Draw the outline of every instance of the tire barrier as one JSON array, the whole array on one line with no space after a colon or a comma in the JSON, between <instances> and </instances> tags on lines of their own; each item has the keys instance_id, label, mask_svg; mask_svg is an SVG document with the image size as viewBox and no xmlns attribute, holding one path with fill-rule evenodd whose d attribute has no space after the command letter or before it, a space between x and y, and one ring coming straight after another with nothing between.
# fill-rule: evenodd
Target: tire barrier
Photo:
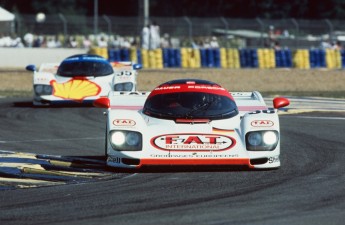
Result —
<instances>
[{"instance_id":1,"label":"tire barrier","mask_svg":"<svg viewBox=\"0 0 345 225\"><path fill-rule=\"evenodd\" d=\"M341 54L342 68L345 68L345 50L341 50L340 53Z\"/></svg>"},{"instance_id":2,"label":"tire barrier","mask_svg":"<svg viewBox=\"0 0 345 225\"><path fill-rule=\"evenodd\" d=\"M181 48L181 64L182 68L200 68L201 66L201 54L199 50L198 49L188 48Z\"/></svg>"},{"instance_id":3,"label":"tire barrier","mask_svg":"<svg viewBox=\"0 0 345 225\"><path fill-rule=\"evenodd\" d=\"M139 50L133 47L131 48L130 49L130 61L140 63L141 65L141 58L138 53Z\"/></svg>"},{"instance_id":4,"label":"tire barrier","mask_svg":"<svg viewBox=\"0 0 345 225\"><path fill-rule=\"evenodd\" d=\"M280 50L275 50L275 60L276 68L291 68L293 66L292 59L292 55L291 50L287 49L284 49Z\"/></svg>"},{"instance_id":5,"label":"tire barrier","mask_svg":"<svg viewBox=\"0 0 345 225\"><path fill-rule=\"evenodd\" d=\"M339 50L331 49L326 49L326 64L328 69L338 69L342 68L342 64L341 53Z\"/></svg>"},{"instance_id":6,"label":"tire barrier","mask_svg":"<svg viewBox=\"0 0 345 225\"><path fill-rule=\"evenodd\" d=\"M131 49L127 49L128 48L124 49L108 49L108 59L110 62L119 61L131 61L132 58L131 53Z\"/></svg>"},{"instance_id":7,"label":"tire barrier","mask_svg":"<svg viewBox=\"0 0 345 225\"><path fill-rule=\"evenodd\" d=\"M94 54L99 55L107 59L109 59L108 50L108 49L104 47L105 48L98 47L94 47L90 49L89 52L90 54Z\"/></svg>"},{"instance_id":8,"label":"tire barrier","mask_svg":"<svg viewBox=\"0 0 345 225\"><path fill-rule=\"evenodd\" d=\"M293 56L293 64L295 68L302 69L310 69L310 57L309 50L305 49L298 49L300 50L296 50Z\"/></svg>"},{"instance_id":9,"label":"tire barrier","mask_svg":"<svg viewBox=\"0 0 345 225\"><path fill-rule=\"evenodd\" d=\"M324 49L310 49L309 51L310 63L310 67L313 68L322 68L326 67L326 60L325 55L326 53Z\"/></svg>"},{"instance_id":10,"label":"tire barrier","mask_svg":"<svg viewBox=\"0 0 345 225\"><path fill-rule=\"evenodd\" d=\"M273 68L277 67L276 66L275 52L274 49L259 49L257 50L258 58L258 64L259 68L268 69Z\"/></svg>"},{"instance_id":11,"label":"tire barrier","mask_svg":"<svg viewBox=\"0 0 345 225\"><path fill-rule=\"evenodd\" d=\"M336 69L345 68L345 50L321 49L299 49L292 51L289 49L283 49L277 50L265 48L261 49L246 49L224 48L215 49L209 48L193 49L195 48L167 48L151 50L133 48L129 49L118 49L92 48L89 53L97 54L107 58L111 61L132 61L142 64L144 68L151 68L155 69L166 68L260 68L264 69L277 68L296 68L300 69L321 68Z\"/></svg>"},{"instance_id":12,"label":"tire barrier","mask_svg":"<svg viewBox=\"0 0 345 225\"><path fill-rule=\"evenodd\" d=\"M228 48L230 49L222 48L220 50L221 63L221 67L224 68L240 68L240 60L239 53L238 49Z\"/></svg>"},{"instance_id":13,"label":"tire barrier","mask_svg":"<svg viewBox=\"0 0 345 225\"><path fill-rule=\"evenodd\" d=\"M141 63L143 66L143 68L148 68L159 69L163 68L163 53L162 49L158 49L152 50L141 49L140 53L142 54L137 53L137 55L141 55L138 57L141 58L142 63Z\"/></svg>"},{"instance_id":14,"label":"tire barrier","mask_svg":"<svg viewBox=\"0 0 345 225\"><path fill-rule=\"evenodd\" d=\"M180 49L168 48L164 48L163 51L163 63L165 68L180 68L181 66L181 53Z\"/></svg>"},{"instance_id":15,"label":"tire barrier","mask_svg":"<svg viewBox=\"0 0 345 225\"><path fill-rule=\"evenodd\" d=\"M257 50L255 49L240 49L240 62L241 68L257 68L258 66L258 57Z\"/></svg>"}]
</instances>

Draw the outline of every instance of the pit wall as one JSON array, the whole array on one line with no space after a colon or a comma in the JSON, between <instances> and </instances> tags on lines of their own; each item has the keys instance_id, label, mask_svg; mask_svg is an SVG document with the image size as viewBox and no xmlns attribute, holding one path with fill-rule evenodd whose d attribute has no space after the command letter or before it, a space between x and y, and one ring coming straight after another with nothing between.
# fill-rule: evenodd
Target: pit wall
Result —
<instances>
[{"instance_id":1,"label":"pit wall","mask_svg":"<svg viewBox=\"0 0 345 225\"><path fill-rule=\"evenodd\" d=\"M132 61L143 64L143 68L233 68L293 68L306 69L317 68L340 69L345 68L345 50L323 49L300 49L294 50L284 49L280 50L268 49L235 49L231 48L209 49L200 49L184 48L174 49L170 48L151 50L133 48L129 49L118 49L92 48L89 53L98 54L112 61Z\"/></svg>"}]
</instances>

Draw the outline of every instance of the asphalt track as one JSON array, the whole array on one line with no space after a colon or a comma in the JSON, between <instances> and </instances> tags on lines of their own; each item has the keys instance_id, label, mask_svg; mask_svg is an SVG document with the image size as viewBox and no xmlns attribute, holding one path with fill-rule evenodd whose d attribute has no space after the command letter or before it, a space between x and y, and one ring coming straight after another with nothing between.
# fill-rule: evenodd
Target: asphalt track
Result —
<instances>
[{"instance_id":1,"label":"asphalt track","mask_svg":"<svg viewBox=\"0 0 345 225\"><path fill-rule=\"evenodd\" d=\"M68 182L64 184L41 187L5 189L0 191L0 224L121 224L256 224L260 225L295 224L345 224L345 141L344 137L345 113L336 111L332 112L313 112L298 114L282 114L280 118L281 124L281 154L282 166L279 170L253 171L220 168L214 169L187 168L175 170L169 169L162 171L147 171L139 173L123 173L111 172L107 178ZM104 140L103 136L105 119L101 109L82 107L48 108L31 108L30 99L0 99L0 150L6 150L15 152L56 155L70 158L102 161Z\"/></svg>"}]
</instances>

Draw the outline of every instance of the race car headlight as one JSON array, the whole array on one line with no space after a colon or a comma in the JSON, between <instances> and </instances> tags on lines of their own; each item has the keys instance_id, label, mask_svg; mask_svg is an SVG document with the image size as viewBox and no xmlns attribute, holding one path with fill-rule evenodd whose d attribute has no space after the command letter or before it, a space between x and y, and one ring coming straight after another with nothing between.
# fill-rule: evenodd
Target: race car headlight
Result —
<instances>
[{"instance_id":1,"label":"race car headlight","mask_svg":"<svg viewBox=\"0 0 345 225\"><path fill-rule=\"evenodd\" d=\"M252 146L259 146L262 142L262 135L260 133L256 132L252 132L248 134L248 143Z\"/></svg>"},{"instance_id":2,"label":"race car headlight","mask_svg":"<svg viewBox=\"0 0 345 225\"><path fill-rule=\"evenodd\" d=\"M115 84L114 89L116 91L132 91L133 85L134 84L130 82L127 82L123 83Z\"/></svg>"},{"instance_id":3,"label":"race car headlight","mask_svg":"<svg viewBox=\"0 0 345 225\"><path fill-rule=\"evenodd\" d=\"M263 137L263 142L267 145L275 145L273 144L277 143L278 138L275 132L271 131L266 131L268 132L264 132Z\"/></svg>"},{"instance_id":4,"label":"race car headlight","mask_svg":"<svg viewBox=\"0 0 345 225\"><path fill-rule=\"evenodd\" d=\"M37 84L39 85L34 85L34 90L37 95L51 95L52 93L52 86L50 85L45 85Z\"/></svg>"},{"instance_id":5,"label":"race car headlight","mask_svg":"<svg viewBox=\"0 0 345 225\"><path fill-rule=\"evenodd\" d=\"M277 145L279 140L279 136L277 131L251 131L253 132L248 132L246 135L246 146L247 150L254 151L270 151L275 149Z\"/></svg>"},{"instance_id":6,"label":"race car headlight","mask_svg":"<svg viewBox=\"0 0 345 225\"><path fill-rule=\"evenodd\" d=\"M142 134L138 132L122 130L123 131L111 131L109 135L109 140L113 149L119 151L138 151L142 150Z\"/></svg>"}]
</instances>

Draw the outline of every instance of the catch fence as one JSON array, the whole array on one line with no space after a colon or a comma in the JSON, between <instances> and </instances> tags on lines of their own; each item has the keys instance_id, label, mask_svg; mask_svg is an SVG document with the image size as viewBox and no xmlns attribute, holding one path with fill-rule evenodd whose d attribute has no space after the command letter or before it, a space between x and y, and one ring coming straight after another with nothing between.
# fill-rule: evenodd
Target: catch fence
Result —
<instances>
[{"instance_id":1,"label":"catch fence","mask_svg":"<svg viewBox=\"0 0 345 225\"><path fill-rule=\"evenodd\" d=\"M181 17L151 17L150 20L156 22L160 27L161 36L167 34L172 38L178 40L178 47L190 47L192 42L195 42L201 38L217 37L221 47L232 48L261 48L266 47L271 44L270 41L279 41L280 46L292 49L305 48L318 48L322 41L345 41L345 29L343 25L345 21L337 20L303 20L291 18L287 19L271 20L258 18L254 19L238 19L222 17L215 18ZM101 33L107 36L114 36L131 37L137 40L140 36L144 23L143 19L139 17L117 17L105 15L100 15L96 21L94 17L78 16L73 16L60 14L52 15L46 15L44 20L38 21L36 15L16 14L16 33L21 36L28 32L39 35L59 35L65 37L82 35L87 36Z\"/></svg>"}]
</instances>

